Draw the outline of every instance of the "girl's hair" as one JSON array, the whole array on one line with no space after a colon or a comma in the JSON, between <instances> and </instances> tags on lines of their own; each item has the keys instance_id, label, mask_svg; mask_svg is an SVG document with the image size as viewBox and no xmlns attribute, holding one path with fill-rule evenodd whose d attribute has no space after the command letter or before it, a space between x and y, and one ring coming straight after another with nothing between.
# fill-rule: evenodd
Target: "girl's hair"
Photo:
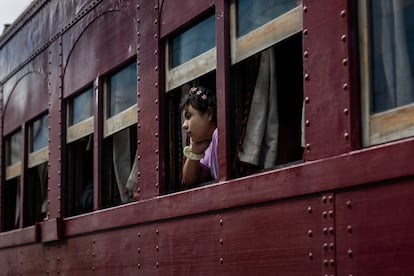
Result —
<instances>
[{"instance_id":1,"label":"girl's hair","mask_svg":"<svg viewBox=\"0 0 414 276\"><path fill-rule=\"evenodd\" d=\"M216 100L215 96L212 91L204 87L200 86L195 86L197 87L192 87L189 91L189 93L185 95L181 102L180 109L182 111L190 104L194 108L203 114L209 111L212 115L213 121L217 123L216 112L217 108L216 104Z\"/></svg>"}]
</instances>

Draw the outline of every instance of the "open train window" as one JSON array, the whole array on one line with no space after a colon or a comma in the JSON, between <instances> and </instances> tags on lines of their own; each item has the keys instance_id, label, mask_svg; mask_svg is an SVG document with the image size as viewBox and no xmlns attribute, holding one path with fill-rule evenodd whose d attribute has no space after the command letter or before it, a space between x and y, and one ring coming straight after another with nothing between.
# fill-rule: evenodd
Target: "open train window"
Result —
<instances>
[{"instance_id":1,"label":"open train window","mask_svg":"<svg viewBox=\"0 0 414 276\"><path fill-rule=\"evenodd\" d=\"M42 221L46 216L48 204L47 202L48 174L48 168L47 164L48 160L48 127L49 123L47 115L43 115L38 119L32 122L29 126L29 138L28 143L29 147L28 166L28 176L24 190L24 226L28 226L32 225L36 222Z\"/></svg>"},{"instance_id":2,"label":"open train window","mask_svg":"<svg viewBox=\"0 0 414 276\"><path fill-rule=\"evenodd\" d=\"M301 139L302 135L303 73L301 30L302 26L301 1L292 0L276 1L237 0L231 3L231 43L232 57L230 97L235 120L231 122L232 129L231 138L234 142L230 152L234 158L233 177L238 177L258 171L301 160L302 156L302 150Z\"/></svg>"},{"instance_id":3,"label":"open train window","mask_svg":"<svg viewBox=\"0 0 414 276\"><path fill-rule=\"evenodd\" d=\"M209 15L209 16L199 21L177 34L171 37L166 45L166 92L186 83L190 80L201 76L215 69L216 65L216 58L215 15Z\"/></svg>"},{"instance_id":4,"label":"open train window","mask_svg":"<svg viewBox=\"0 0 414 276\"><path fill-rule=\"evenodd\" d=\"M187 145L188 141L187 134L182 130L183 120L183 115L179 108L182 99L189 91L191 87L200 85L213 91L216 91L215 67L216 69L216 33L215 16L209 14L183 30L171 36L166 43L166 57L165 61L166 75L167 118L165 118L168 123L167 158L169 161L167 168L167 183L166 192L173 192L182 189L182 168L184 160L183 155L183 148Z\"/></svg>"},{"instance_id":5,"label":"open train window","mask_svg":"<svg viewBox=\"0 0 414 276\"><path fill-rule=\"evenodd\" d=\"M138 172L137 168L136 159L137 130L136 125L138 120L137 113L137 64L134 62L122 68L118 71L108 76L104 84L104 92L105 96L104 105L104 124L103 167L106 168L103 172L101 203L103 208L119 205L125 203L130 202L137 183L137 176Z\"/></svg>"},{"instance_id":6,"label":"open train window","mask_svg":"<svg viewBox=\"0 0 414 276\"><path fill-rule=\"evenodd\" d=\"M5 146L6 174L5 181L3 185L2 201L3 221L3 230L7 231L19 228L20 212L20 182L22 170L22 131L19 130L5 138Z\"/></svg>"},{"instance_id":7,"label":"open train window","mask_svg":"<svg viewBox=\"0 0 414 276\"><path fill-rule=\"evenodd\" d=\"M372 1L359 1L359 11L361 67L362 102L364 145L367 146L403 138L414 135L414 17L414 0L406 0L396 1L390 0Z\"/></svg>"},{"instance_id":8,"label":"open train window","mask_svg":"<svg viewBox=\"0 0 414 276\"><path fill-rule=\"evenodd\" d=\"M65 204L66 216L72 216L93 210L93 143L94 121L94 102L93 87L88 87L72 98L68 100L67 113L67 129L66 134L67 150L67 179L65 189Z\"/></svg>"}]
</instances>

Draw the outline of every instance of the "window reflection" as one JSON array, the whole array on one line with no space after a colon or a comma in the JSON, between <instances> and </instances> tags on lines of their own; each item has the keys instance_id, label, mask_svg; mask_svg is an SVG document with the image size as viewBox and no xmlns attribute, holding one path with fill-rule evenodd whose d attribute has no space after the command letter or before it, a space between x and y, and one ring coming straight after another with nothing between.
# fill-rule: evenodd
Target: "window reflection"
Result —
<instances>
[{"instance_id":1,"label":"window reflection","mask_svg":"<svg viewBox=\"0 0 414 276\"><path fill-rule=\"evenodd\" d=\"M6 153L7 165L12 165L17 163L21 161L21 146L22 138L21 131L19 131L14 134L10 136L10 137L7 141L7 151Z\"/></svg>"},{"instance_id":2,"label":"window reflection","mask_svg":"<svg viewBox=\"0 0 414 276\"><path fill-rule=\"evenodd\" d=\"M203 21L173 38L171 45L171 66L175 67L215 47L216 42L215 33L215 16L213 15Z\"/></svg>"},{"instance_id":3,"label":"window reflection","mask_svg":"<svg viewBox=\"0 0 414 276\"><path fill-rule=\"evenodd\" d=\"M111 76L110 81L109 89L110 117L115 115L137 103L137 68L136 63L132 63L132 64L115 74Z\"/></svg>"},{"instance_id":4,"label":"window reflection","mask_svg":"<svg viewBox=\"0 0 414 276\"><path fill-rule=\"evenodd\" d=\"M34 152L39 150L48 146L48 116L46 115L41 118L33 122L31 135L32 135L31 139L32 143L31 148L31 152Z\"/></svg>"},{"instance_id":5,"label":"window reflection","mask_svg":"<svg viewBox=\"0 0 414 276\"><path fill-rule=\"evenodd\" d=\"M272 20L276 18L286 12L292 9L301 3L301 1L295 0L239 0L237 3L237 37L242 36Z\"/></svg>"},{"instance_id":6,"label":"window reflection","mask_svg":"<svg viewBox=\"0 0 414 276\"><path fill-rule=\"evenodd\" d=\"M414 39L414 0L384 0L380 1L371 1L372 23L372 43L373 55L372 59L373 71L373 112L379 112L394 108L414 102L414 99Z\"/></svg>"},{"instance_id":7,"label":"window reflection","mask_svg":"<svg viewBox=\"0 0 414 276\"><path fill-rule=\"evenodd\" d=\"M93 88L89 88L84 92L74 98L72 101L70 116L70 125L73 125L78 123L88 118L93 116L94 109L93 92Z\"/></svg>"}]
</instances>

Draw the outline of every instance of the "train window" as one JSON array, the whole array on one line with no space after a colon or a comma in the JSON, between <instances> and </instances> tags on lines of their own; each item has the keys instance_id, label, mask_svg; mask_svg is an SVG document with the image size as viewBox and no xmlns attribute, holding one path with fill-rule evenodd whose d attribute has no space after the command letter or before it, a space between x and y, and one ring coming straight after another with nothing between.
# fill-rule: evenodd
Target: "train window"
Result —
<instances>
[{"instance_id":1,"label":"train window","mask_svg":"<svg viewBox=\"0 0 414 276\"><path fill-rule=\"evenodd\" d=\"M207 88L212 91L216 91L216 86L215 71L213 71L189 82L177 88L172 90L167 93L168 112L166 113L168 124L168 137L169 137L166 148L168 148L167 157L169 161L167 168L168 181L167 182L166 192L169 193L177 191L184 188L182 185L182 167L184 162L183 149L189 142L189 138L187 136L186 131L182 129L184 121L183 114L180 109L180 104L183 98L190 90L194 86L201 86ZM205 185L207 183L201 183L201 185Z\"/></svg>"},{"instance_id":2,"label":"train window","mask_svg":"<svg viewBox=\"0 0 414 276\"><path fill-rule=\"evenodd\" d=\"M104 124L104 159L103 164L104 168L111 168L103 171L104 176L102 186L102 207L105 208L129 202L132 200L132 193L136 184L137 166L136 162L137 120L137 67L136 63L132 63L106 78L104 86L106 97L104 112L106 116Z\"/></svg>"},{"instance_id":3,"label":"train window","mask_svg":"<svg viewBox=\"0 0 414 276\"><path fill-rule=\"evenodd\" d=\"M414 20L414 0L405 0L397 1L386 0L382 1L360 1L360 17L361 72L364 136L364 146L373 145L414 135L413 119L414 115Z\"/></svg>"},{"instance_id":4,"label":"train window","mask_svg":"<svg viewBox=\"0 0 414 276\"><path fill-rule=\"evenodd\" d=\"M24 188L24 226L32 225L37 221L42 221L47 212L47 190L48 168L47 164L48 158L48 115L44 115L29 125L29 146L28 169L28 176L27 183Z\"/></svg>"},{"instance_id":5,"label":"train window","mask_svg":"<svg viewBox=\"0 0 414 276\"><path fill-rule=\"evenodd\" d=\"M15 229L19 227L20 211L20 186L22 145L22 133L20 129L5 139L5 145L6 153L5 151L6 163L6 180L3 185L2 203L3 219L3 230L7 231Z\"/></svg>"},{"instance_id":6,"label":"train window","mask_svg":"<svg viewBox=\"0 0 414 276\"><path fill-rule=\"evenodd\" d=\"M231 46L232 62L233 64L253 55L302 30L302 17L301 0L295 0L272 1L264 0L235 0L231 2L231 38L232 42Z\"/></svg>"},{"instance_id":7,"label":"train window","mask_svg":"<svg viewBox=\"0 0 414 276\"><path fill-rule=\"evenodd\" d=\"M93 210L93 143L94 121L93 112L94 108L93 93L93 87L88 87L76 96L68 100L67 125L67 149L67 179L65 189L65 204L66 216L71 216L91 211Z\"/></svg>"},{"instance_id":8,"label":"train window","mask_svg":"<svg viewBox=\"0 0 414 276\"><path fill-rule=\"evenodd\" d=\"M238 177L262 170L302 160L302 122L303 82L302 41L300 32L302 27L300 1L257 1L239 0L233 2L231 6L231 25L232 57L230 98L232 102L232 112L238 120L233 120L231 138L234 142L230 152L234 158L233 177Z\"/></svg>"},{"instance_id":9,"label":"train window","mask_svg":"<svg viewBox=\"0 0 414 276\"><path fill-rule=\"evenodd\" d=\"M213 70L216 66L216 58L215 15L211 15L200 21L174 36L170 38L166 46L166 90L168 91L178 87Z\"/></svg>"}]
</instances>

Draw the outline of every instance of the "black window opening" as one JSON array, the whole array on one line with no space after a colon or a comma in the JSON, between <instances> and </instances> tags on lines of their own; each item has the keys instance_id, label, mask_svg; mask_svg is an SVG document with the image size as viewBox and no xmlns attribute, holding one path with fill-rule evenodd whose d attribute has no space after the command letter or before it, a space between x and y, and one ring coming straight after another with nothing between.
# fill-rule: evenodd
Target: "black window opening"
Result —
<instances>
[{"instance_id":1,"label":"black window opening","mask_svg":"<svg viewBox=\"0 0 414 276\"><path fill-rule=\"evenodd\" d=\"M183 152L183 148L187 145L189 141L185 132L182 128L183 122L183 115L180 109L180 104L182 99L189 91L192 86L202 86L209 89L214 92L216 91L216 85L215 70L183 85L166 93L167 101L167 112L165 112L166 118L168 139L166 139L166 150L167 148L166 159L168 163L166 166L166 172L167 178L165 191L168 193L176 192L185 189L182 185L182 168L184 161ZM205 185L211 182L201 183L198 185Z\"/></svg>"},{"instance_id":2,"label":"black window opening","mask_svg":"<svg viewBox=\"0 0 414 276\"><path fill-rule=\"evenodd\" d=\"M302 160L303 149L302 142L303 78L302 45L302 34L296 34L269 48L232 66L231 70L232 80L232 88L230 89L232 105L232 110L235 120L231 120L231 153L233 157L232 177L238 177L248 175L252 173L288 164Z\"/></svg>"}]
</instances>

